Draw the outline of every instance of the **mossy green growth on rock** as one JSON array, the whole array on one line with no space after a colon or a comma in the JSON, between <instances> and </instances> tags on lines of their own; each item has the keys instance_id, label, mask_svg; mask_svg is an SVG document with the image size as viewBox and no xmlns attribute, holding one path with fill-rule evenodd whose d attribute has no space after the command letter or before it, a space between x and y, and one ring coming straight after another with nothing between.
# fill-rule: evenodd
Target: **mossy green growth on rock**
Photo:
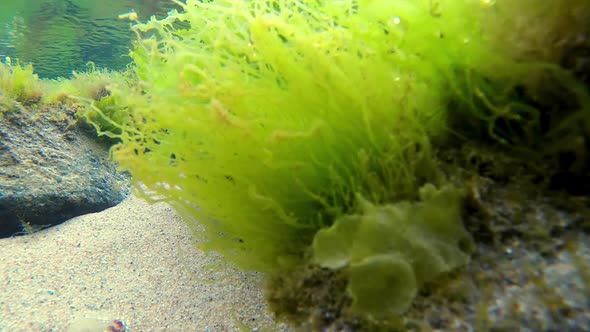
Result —
<instances>
[{"instance_id":1,"label":"mossy green growth on rock","mask_svg":"<svg viewBox=\"0 0 590 332\"><path fill-rule=\"evenodd\" d=\"M0 64L0 106L4 111L11 108L9 104L13 101L26 105L37 103L41 100L42 92L42 87L37 75L33 73L33 68L31 64L23 65L18 61L13 64L11 58L7 57Z\"/></svg>"},{"instance_id":2,"label":"mossy green growth on rock","mask_svg":"<svg viewBox=\"0 0 590 332\"><path fill-rule=\"evenodd\" d=\"M124 103L130 114L129 121L121 124L121 144L112 149L114 158L147 188L146 196L167 200L180 209L192 225L205 225L208 237L201 247L220 252L243 267L265 271L281 269L281 262L292 262L306 250L317 231L353 209L356 194L377 205L418 197L418 189L424 182L440 182L431 151L431 137L445 137L445 82L453 73L453 66L473 62L479 51L476 23L467 19L471 11L480 7L478 2L447 1L442 7L431 1L302 1L296 0L200 1L188 0L181 13L172 11L167 18L136 25L134 29L140 38L131 54L140 83L137 89L113 89L113 95ZM449 11L448 19L441 19L441 11Z\"/></svg>"},{"instance_id":3,"label":"mossy green growth on rock","mask_svg":"<svg viewBox=\"0 0 590 332\"><path fill-rule=\"evenodd\" d=\"M405 312L424 283L435 280L441 274L467 264L474 249L473 240L463 226L461 218L462 196L458 189L448 186L438 189L429 184L420 189L420 202L403 201L392 204L374 205L361 197L357 198L359 206L359 213L339 217L331 227L320 230L315 236L313 244L313 258L320 266L332 269L348 268L350 275L348 291L353 300L352 310L378 318Z\"/></svg>"}]
</instances>

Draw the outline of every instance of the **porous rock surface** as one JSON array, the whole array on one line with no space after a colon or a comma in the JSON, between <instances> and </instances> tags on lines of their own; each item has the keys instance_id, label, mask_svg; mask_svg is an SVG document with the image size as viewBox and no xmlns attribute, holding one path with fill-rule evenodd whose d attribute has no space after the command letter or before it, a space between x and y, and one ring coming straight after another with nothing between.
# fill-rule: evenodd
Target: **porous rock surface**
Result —
<instances>
[{"instance_id":1,"label":"porous rock surface","mask_svg":"<svg viewBox=\"0 0 590 332\"><path fill-rule=\"evenodd\" d=\"M25 233L58 224L79 215L100 211L118 204L129 194L128 177L116 171L116 167L108 160L108 145L102 144L93 135L91 129L81 126L75 119L75 106L23 106L15 101L13 104L2 105L0 125L0 238Z\"/></svg>"}]
</instances>

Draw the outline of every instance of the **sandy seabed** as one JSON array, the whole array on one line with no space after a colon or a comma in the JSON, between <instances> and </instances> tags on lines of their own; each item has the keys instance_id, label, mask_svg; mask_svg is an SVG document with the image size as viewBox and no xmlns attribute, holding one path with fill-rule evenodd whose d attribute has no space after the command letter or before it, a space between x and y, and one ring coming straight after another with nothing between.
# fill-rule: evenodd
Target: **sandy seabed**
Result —
<instances>
[{"instance_id":1,"label":"sandy seabed","mask_svg":"<svg viewBox=\"0 0 590 332\"><path fill-rule=\"evenodd\" d=\"M276 325L268 312L263 296L261 275L254 273L245 273L225 264L215 254L205 254L196 248L190 231L177 213L166 203L149 204L142 200L131 196L119 205L105 211L74 218L60 225L26 236L0 239L0 331L47 331L90 332L101 331L111 320L121 320L129 331L174 331L183 332L244 331L247 325L249 330L270 331L285 330L284 326Z\"/></svg>"}]
</instances>

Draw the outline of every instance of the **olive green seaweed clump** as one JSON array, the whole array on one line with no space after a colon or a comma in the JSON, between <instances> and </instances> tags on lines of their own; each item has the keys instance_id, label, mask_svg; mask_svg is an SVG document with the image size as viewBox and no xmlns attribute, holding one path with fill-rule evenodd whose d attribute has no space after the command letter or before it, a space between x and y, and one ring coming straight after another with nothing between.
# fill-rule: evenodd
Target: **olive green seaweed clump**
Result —
<instances>
[{"instance_id":1,"label":"olive green seaweed clump","mask_svg":"<svg viewBox=\"0 0 590 332\"><path fill-rule=\"evenodd\" d=\"M341 1L248 1L187 1L181 13L171 12L167 18L136 25L134 29L141 38L131 54L140 83L139 90L116 90L112 93L128 104L132 119L123 125L122 143L112 151L115 159L156 195L172 202L205 225L209 236L204 248L218 250L243 267L264 270L273 270L281 260L289 261L309 245L315 232L351 209L358 194L375 204L418 198L418 187L425 181L439 181L431 152L430 136L444 136L443 84L451 71L448 64L456 58L469 59L461 54L467 38L476 28L463 18L471 7L460 2L448 2L458 16L444 23L435 16L442 9L426 1ZM440 29L448 31L446 39L440 38Z\"/></svg>"},{"instance_id":2,"label":"olive green seaweed clump","mask_svg":"<svg viewBox=\"0 0 590 332\"><path fill-rule=\"evenodd\" d=\"M561 1L557 0L539 1L532 0L504 1L488 1L490 8L477 16L490 53L495 55L495 59L484 58L476 65L457 68L460 74L450 81L456 92L452 105L448 109L451 119L450 126L467 140L490 143L514 154L531 165L542 165L552 172L563 172L576 177L590 179L590 158L587 152L590 148L590 27L590 2L583 0Z\"/></svg>"},{"instance_id":3,"label":"olive green seaweed clump","mask_svg":"<svg viewBox=\"0 0 590 332\"><path fill-rule=\"evenodd\" d=\"M378 206L359 198L361 208L359 213L339 217L331 227L320 230L314 238L313 247L316 261L322 266L332 269L350 268L350 281L347 289L353 299L352 309L357 312L384 318L389 314L402 314L407 310L421 287L427 282L433 281L441 274L467 264L474 247L471 237L463 227L461 217L461 206L462 194L456 188L446 187L438 190L431 185L425 185L420 191L421 202L412 202L404 201L393 204Z\"/></svg>"}]
</instances>

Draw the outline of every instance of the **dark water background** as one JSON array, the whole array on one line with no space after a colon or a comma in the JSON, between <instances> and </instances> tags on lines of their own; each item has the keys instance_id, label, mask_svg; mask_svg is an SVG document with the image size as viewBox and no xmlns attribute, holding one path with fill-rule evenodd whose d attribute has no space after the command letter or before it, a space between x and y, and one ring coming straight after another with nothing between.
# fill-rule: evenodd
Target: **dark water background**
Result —
<instances>
[{"instance_id":1,"label":"dark water background","mask_svg":"<svg viewBox=\"0 0 590 332\"><path fill-rule=\"evenodd\" d=\"M152 14L162 18L170 9L177 7L169 0L0 0L0 62L8 56L13 60L18 59L23 63L32 63L37 74L41 77L55 78L59 76L70 77L73 70L82 71L87 68L86 64L91 60L98 67L104 67L112 69L123 69L131 60L127 55L135 36L130 30L130 21L118 19L118 15L134 10L138 14L141 21L146 21Z\"/></svg>"}]
</instances>

